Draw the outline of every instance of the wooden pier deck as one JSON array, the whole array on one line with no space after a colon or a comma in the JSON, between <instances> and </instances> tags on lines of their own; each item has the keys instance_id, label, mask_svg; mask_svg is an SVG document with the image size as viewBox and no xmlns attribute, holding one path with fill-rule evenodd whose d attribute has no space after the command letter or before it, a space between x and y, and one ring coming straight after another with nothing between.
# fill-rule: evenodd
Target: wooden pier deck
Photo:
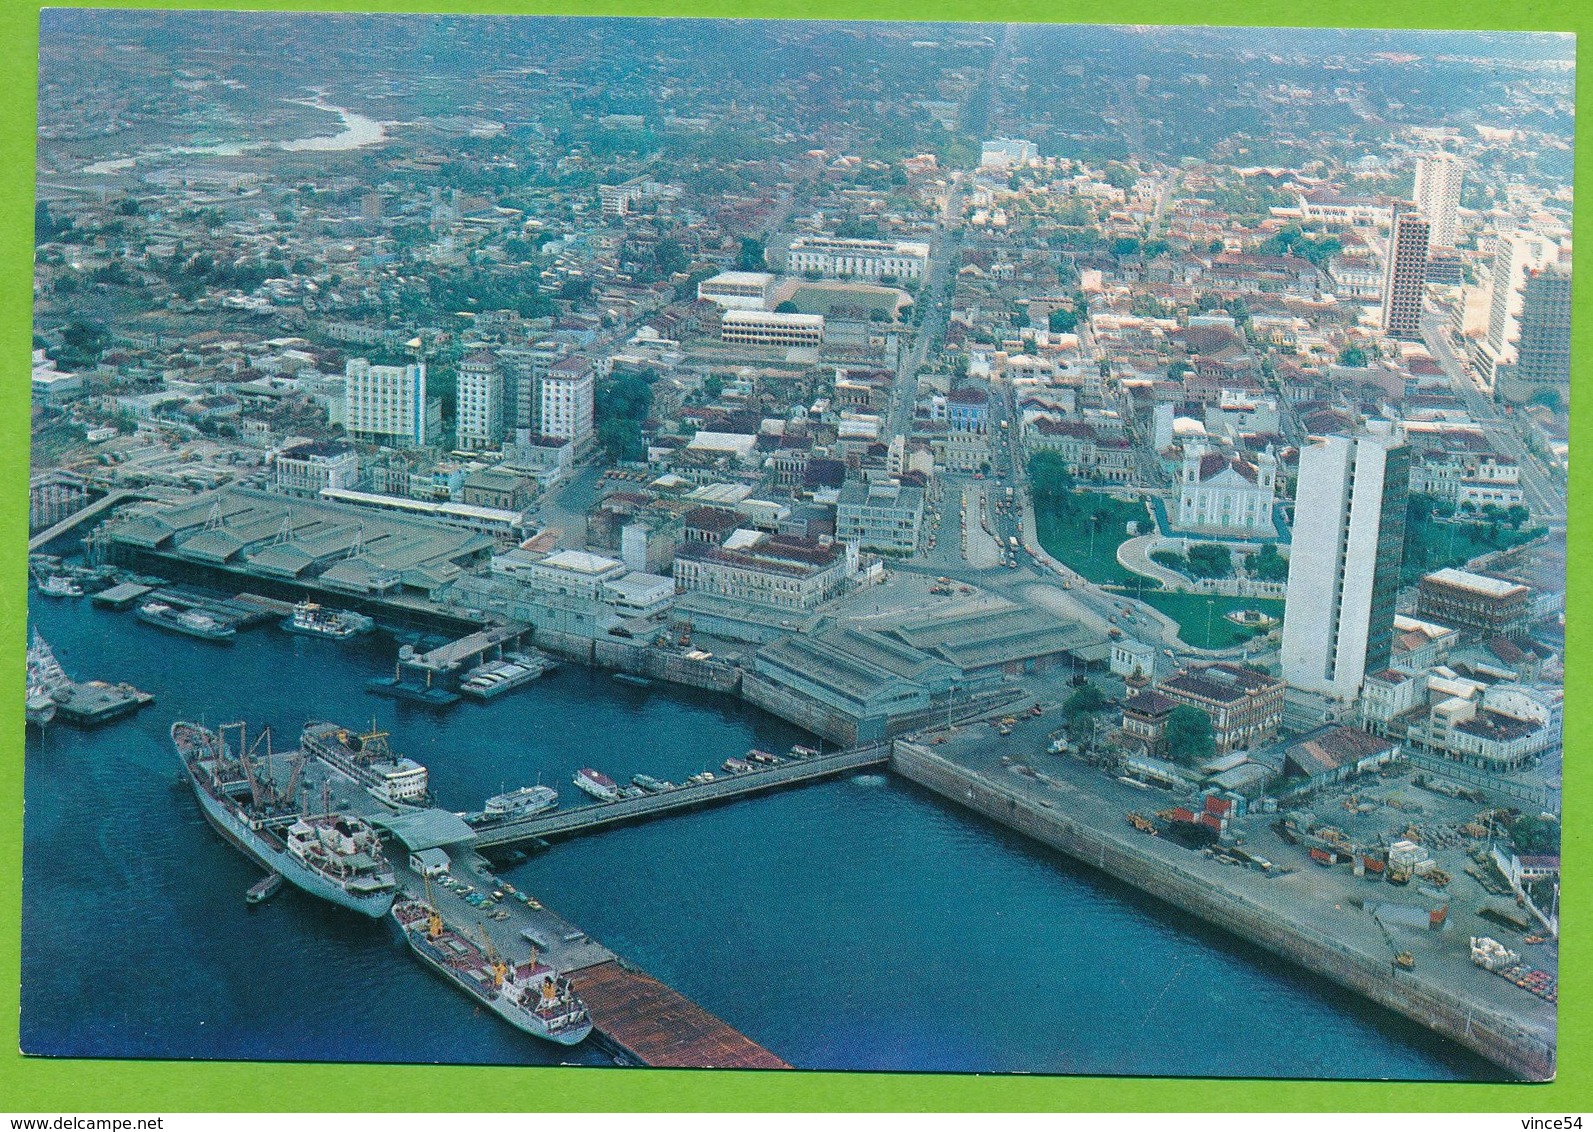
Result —
<instances>
[{"instance_id":1,"label":"wooden pier deck","mask_svg":"<svg viewBox=\"0 0 1593 1132\"><path fill-rule=\"evenodd\" d=\"M587 1004L595 1028L619 1056L650 1067L767 1069L788 1069L792 1067L687 998L645 973L628 969L615 960L571 972L571 985Z\"/></svg>"}]
</instances>

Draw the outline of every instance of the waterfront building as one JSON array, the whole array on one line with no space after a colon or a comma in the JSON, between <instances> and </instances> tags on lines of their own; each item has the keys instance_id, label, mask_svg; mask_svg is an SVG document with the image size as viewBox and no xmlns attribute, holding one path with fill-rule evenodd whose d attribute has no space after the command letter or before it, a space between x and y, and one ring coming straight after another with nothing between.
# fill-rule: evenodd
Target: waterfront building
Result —
<instances>
[{"instance_id":1,"label":"waterfront building","mask_svg":"<svg viewBox=\"0 0 1593 1132\"><path fill-rule=\"evenodd\" d=\"M1245 666L1229 663L1217 663L1180 672L1156 685L1156 691L1176 705L1186 705L1203 711L1210 719L1217 754L1257 747L1275 738L1283 718L1285 682Z\"/></svg>"},{"instance_id":2,"label":"waterfront building","mask_svg":"<svg viewBox=\"0 0 1593 1132\"><path fill-rule=\"evenodd\" d=\"M1387 253L1382 316L1382 328L1392 338L1418 342L1422 340L1421 319L1426 286L1430 232L1429 222L1418 214L1406 212L1394 220Z\"/></svg>"},{"instance_id":3,"label":"waterfront building","mask_svg":"<svg viewBox=\"0 0 1593 1132\"><path fill-rule=\"evenodd\" d=\"M1273 519L1276 485L1276 460L1270 452L1262 452L1254 465L1239 456L1210 451L1203 444L1193 443L1185 447L1179 488L1177 526L1181 530L1233 537L1272 537L1276 535Z\"/></svg>"},{"instance_id":4,"label":"waterfront building","mask_svg":"<svg viewBox=\"0 0 1593 1132\"><path fill-rule=\"evenodd\" d=\"M1556 406L1567 406L1569 402L1570 378L1571 281L1569 268L1557 262L1528 272L1522 289L1514 361L1500 366L1496 372L1496 388L1503 399L1520 404L1547 394Z\"/></svg>"},{"instance_id":5,"label":"waterfront building","mask_svg":"<svg viewBox=\"0 0 1593 1132\"><path fill-rule=\"evenodd\" d=\"M371 597L419 596L432 599L471 568L489 558L496 540L468 526L438 523L436 508L458 507L327 489L319 499L293 499L249 488L227 487L171 505L110 519L95 532L99 551L112 561L176 577L193 568L245 577L255 577ZM367 498L387 506L358 506Z\"/></svg>"},{"instance_id":6,"label":"waterfront building","mask_svg":"<svg viewBox=\"0 0 1593 1132\"><path fill-rule=\"evenodd\" d=\"M792 312L775 312L739 308L726 310L721 320L720 336L723 341L743 344L782 347L816 348L823 343L825 320L821 315Z\"/></svg>"},{"instance_id":7,"label":"waterfront building","mask_svg":"<svg viewBox=\"0 0 1593 1132\"><path fill-rule=\"evenodd\" d=\"M578 355L572 355L556 362L540 377L539 386L540 435L571 440L578 451L591 436L593 427L595 377L593 367L587 359Z\"/></svg>"},{"instance_id":8,"label":"waterfront building","mask_svg":"<svg viewBox=\"0 0 1593 1132\"><path fill-rule=\"evenodd\" d=\"M360 473L358 459L353 445L325 440L294 445L273 455L270 461L272 491L303 498L316 498L325 488L352 489L357 485Z\"/></svg>"},{"instance_id":9,"label":"waterfront building","mask_svg":"<svg viewBox=\"0 0 1593 1132\"><path fill-rule=\"evenodd\" d=\"M698 284L697 295L699 300L710 301L725 309L763 311L769 309L775 278L771 273L732 271L718 274Z\"/></svg>"},{"instance_id":10,"label":"waterfront building","mask_svg":"<svg viewBox=\"0 0 1593 1132\"><path fill-rule=\"evenodd\" d=\"M504 380L493 356L485 351L477 351L459 362L456 403L456 429L458 446L465 450L496 448L504 439Z\"/></svg>"},{"instance_id":11,"label":"waterfront building","mask_svg":"<svg viewBox=\"0 0 1593 1132\"><path fill-rule=\"evenodd\" d=\"M1165 731L1168 719L1178 702L1152 688L1146 688L1127 698L1123 704L1120 727L1123 744L1145 757L1160 758L1166 753Z\"/></svg>"},{"instance_id":12,"label":"waterfront building","mask_svg":"<svg viewBox=\"0 0 1593 1132\"><path fill-rule=\"evenodd\" d=\"M891 478L865 480L852 478L842 486L836 509L836 540L858 547L909 555L917 552L924 511L924 492L921 487Z\"/></svg>"},{"instance_id":13,"label":"waterfront building","mask_svg":"<svg viewBox=\"0 0 1593 1132\"><path fill-rule=\"evenodd\" d=\"M343 422L349 434L357 438L397 447L425 447L436 433L429 427L440 412L440 402L428 401L426 368L423 362L399 366L373 365L365 358L353 358L346 363Z\"/></svg>"},{"instance_id":14,"label":"waterfront building","mask_svg":"<svg viewBox=\"0 0 1593 1132\"><path fill-rule=\"evenodd\" d=\"M534 625L539 633L559 634L584 641L610 636L616 629L635 635L647 625L646 636L666 622L674 599L674 582L669 578L629 570L620 561L584 551L564 550L545 555L517 548L493 556L489 573L461 578L449 593L449 601L458 606Z\"/></svg>"},{"instance_id":15,"label":"waterfront building","mask_svg":"<svg viewBox=\"0 0 1593 1132\"><path fill-rule=\"evenodd\" d=\"M1305 779L1309 788L1321 788L1354 776L1391 760L1398 751L1397 745L1385 737L1377 736L1357 728L1339 725L1328 725L1302 736L1282 750L1282 764L1285 777Z\"/></svg>"},{"instance_id":16,"label":"waterfront building","mask_svg":"<svg viewBox=\"0 0 1593 1132\"><path fill-rule=\"evenodd\" d=\"M1415 171L1414 194L1417 209L1431 224L1430 244L1433 248L1452 249L1456 246L1459 204L1464 171L1464 161L1453 153L1441 151L1418 158Z\"/></svg>"},{"instance_id":17,"label":"waterfront building","mask_svg":"<svg viewBox=\"0 0 1593 1132\"><path fill-rule=\"evenodd\" d=\"M1532 589L1524 584L1452 568L1445 568L1424 576L1419 583L1416 616L1453 627L1478 638L1502 637L1516 641L1525 636L1533 615L1534 601Z\"/></svg>"},{"instance_id":18,"label":"waterfront building","mask_svg":"<svg viewBox=\"0 0 1593 1132\"><path fill-rule=\"evenodd\" d=\"M791 243L787 253L787 271L794 273L814 273L826 277L913 280L921 277L926 273L930 250L929 245L923 242L856 239L821 236L800 236Z\"/></svg>"},{"instance_id":19,"label":"waterfront building","mask_svg":"<svg viewBox=\"0 0 1593 1132\"><path fill-rule=\"evenodd\" d=\"M810 611L851 589L859 565L855 546L738 529L721 543L700 540L683 543L675 553L674 574L677 592L705 593L768 608Z\"/></svg>"},{"instance_id":20,"label":"waterfront building","mask_svg":"<svg viewBox=\"0 0 1593 1132\"><path fill-rule=\"evenodd\" d=\"M1386 422L1371 422L1362 434L1329 436L1301 450L1281 652L1283 678L1292 687L1347 702L1356 698L1365 673L1389 667L1403 547L1410 460L1401 436Z\"/></svg>"}]
</instances>

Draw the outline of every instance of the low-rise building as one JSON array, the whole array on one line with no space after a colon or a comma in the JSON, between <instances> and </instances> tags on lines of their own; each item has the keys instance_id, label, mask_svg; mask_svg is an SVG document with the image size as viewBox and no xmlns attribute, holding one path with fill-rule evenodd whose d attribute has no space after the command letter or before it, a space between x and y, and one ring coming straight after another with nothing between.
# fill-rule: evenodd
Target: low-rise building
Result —
<instances>
[{"instance_id":1,"label":"low-rise building","mask_svg":"<svg viewBox=\"0 0 1593 1132\"><path fill-rule=\"evenodd\" d=\"M1533 590L1524 584L1452 568L1445 568L1423 576L1418 589L1417 616L1455 627L1464 633L1481 638L1500 636L1509 639L1518 639L1525 635L1533 614Z\"/></svg>"},{"instance_id":2,"label":"low-rise building","mask_svg":"<svg viewBox=\"0 0 1593 1132\"><path fill-rule=\"evenodd\" d=\"M816 348L824 342L824 319L822 315L741 309L728 309L721 320L721 339L727 342L776 347Z\"/></svg>"},{"instance_id":3,"label":"low-rise building","mask_svg":"<svg viewBox=\"0 0 1593 1132\"><path fill-rule=\"evenodd\" d=\"M325 488L352 489L357 485L359 477L359 463L354 447L346 442L316 441L294 445L275 454L270 460L272 491L304 498L317 498Z\"/></svg>"},{"instance_id":4,"label":"low-rise building","mask_svg":"<svg viewBox=\"0 0 1593 1132\"><path fill-rule=\"evenodd\" d=\"M842 486L836 509L836 540L858 547L910 555L918 550L924 511L924 492L922 488L899 480L882 478L874 480L850 479Z\"/></svg>"},{"instance_id":5,"label":"low-rise building","mask_svg":"<svg viewBox=\"0 0 1593 1132\"><path fill-rule=\"evenodd\" d=\"M1210 718L1217 753L1256 747L1275 738L1283 718L1285 683L1249 667L1223 662L1180 672L1157 685L1157 690L1171 701L1203 710Z\"/></svg>"},{"instance_id":6,"label":"low-rise building","mask_svg":"<svg viewBox=\"0 0 1593 1132\"><path fill-rule=\"evenodd\" d=\"M723 543L699 540L684 543L677 550L673 566L677 591L705 593L769 608L809 611L849 590L858 569L857 549L847 545L781 535L767 535L742 529L734 532Z\"/></svg>"}]
</instances>

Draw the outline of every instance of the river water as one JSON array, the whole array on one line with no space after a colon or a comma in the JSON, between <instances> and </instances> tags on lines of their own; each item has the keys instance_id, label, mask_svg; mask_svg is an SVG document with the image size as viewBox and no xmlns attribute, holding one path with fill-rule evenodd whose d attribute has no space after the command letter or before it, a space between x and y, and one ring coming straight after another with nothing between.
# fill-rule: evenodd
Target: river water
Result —
<instances>
[{"instance_id":1,"label":"river water","mask_svg":"<svg viewBox=\"0 0 1593 1132\"><path fill-rule=\"evenodd\" d=\"M1314 977L894 778L869 773L568 841L503 873L592 935L800 1068L1476 1080L1496 1076L1481 1060ZM600 1051L548 1047L488 1016L410 958L389 928L285 888L273 902L250 909L242 898L258 871L207 827L178 775L167 731L175 718L272 725L282 749L312 717L389 729L395 749L427 764L440 805L464 811L504 788L543 781L577 802L570 775L588 765L623 780L638 771L676 780L757 746L783 752L804 733L763 712L708 693L630 687L574 665L486 705L465 702L443 713L370 697L362 683L389 665L396 646L384 633L343 645L256 628L228 646L173 635L87 602L33 598L32 619L76 679L130 680L158 698L137 716L87 733L56 724L26 743L22 1046L29 1053L75 1056L607 1065Z\"/></svg>"}]
</instances>

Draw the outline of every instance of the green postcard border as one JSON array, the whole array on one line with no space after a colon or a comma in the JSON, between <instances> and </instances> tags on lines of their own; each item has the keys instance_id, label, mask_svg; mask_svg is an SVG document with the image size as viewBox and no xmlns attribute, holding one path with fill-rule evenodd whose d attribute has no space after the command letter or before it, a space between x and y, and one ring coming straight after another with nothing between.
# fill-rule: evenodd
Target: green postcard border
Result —
<instances>
[{"instance_id":1,"label":"green postcard border","mask_svg":"<svg viewBox=\"0 0 1593 1132\"><path fill-rule=\"evenodd\" d=\"M14 91L0 105L0 292L0 374L0 501L0 643L0 735L0 919L0 1110L27 1114L270 1111L594 1110L1179 1111L1498 1111L1568 1113L1593 1108L1593 1008L1593 951L1585 932L1593 905L1588 832L1593 801L1588 776L1574 765L1566 775L1567 810L1576 817L1563 846L1573 883L1561 904L1572 934L1562 948L1559 1078L1547 1085L1230 1081L874 1074L549 1069L87 1061L22 1058L18 1051L23 720L21 702L26 613L26 498L31 294L31 220L39 0L8 0L0 5L0 55ZM1457 7L1449 0L1335 0L1306 7L1277 0L1135 0L1107 8L1077 0L806 0L798 5L766 0L607 0L598 3L414 0L374 4L341 0L212 0L208 3L136 3L116 6L206 8L854 19L1431 28L1579 32L1579 94L1588 91L1587 34L1593 27L1593 6L1538 0L1497 8ZM1577 212L1579 298L1573 352L1577 385L1588 374L1593 324L1585 309L1593 242L1585 206ZM1586 551L1589 477L1582 462L1572 464L1571 562ZM1567 687L1576 690L1587 673L1588 629L1578 616L1568 628ZM1566 719L1566 747L1579 754L1590 749L1590 722L1573 707ZM1590 600L1588 577L1572 571L1567 604L1581 612ZM1577 179L1587 184L1593 152L1586 130L1578 130ZM1589 411L1578 411L1571 427L1578 451L1587 451Z\"/></svg>"}]
</instances>

